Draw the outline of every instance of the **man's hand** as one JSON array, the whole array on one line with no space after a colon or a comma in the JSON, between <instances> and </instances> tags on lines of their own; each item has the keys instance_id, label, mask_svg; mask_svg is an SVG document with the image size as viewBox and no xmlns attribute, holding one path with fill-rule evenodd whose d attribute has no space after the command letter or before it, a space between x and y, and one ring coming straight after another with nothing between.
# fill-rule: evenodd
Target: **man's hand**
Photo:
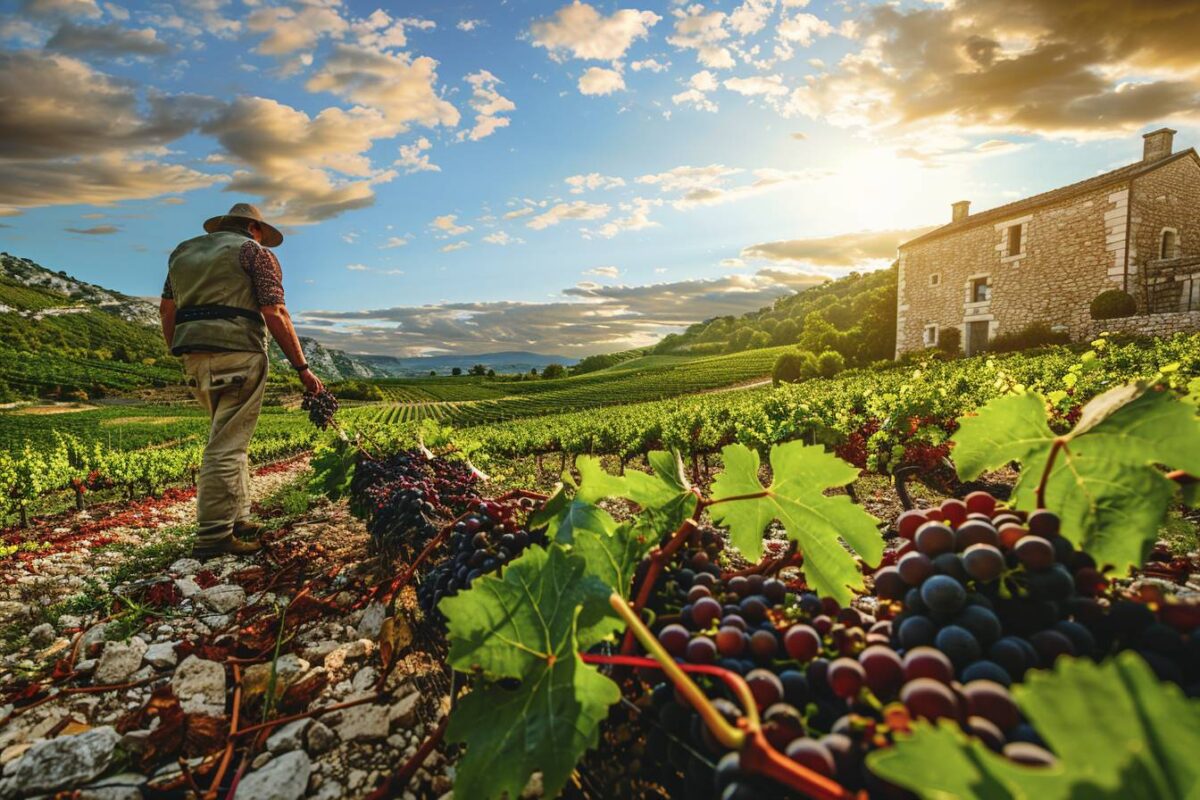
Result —
<instances>
[{"instance_id":1,"label":"man's hand","mask_svg":"<svg viewBox=\"0 0 1200 800\"><path fill-rule=\"evenodd\" d=\"M314 394L320 394L325 388L323 383L318 376L309 369L307 369L299 373L299 377L307 392Z\"/></svg>"}]
</instances>

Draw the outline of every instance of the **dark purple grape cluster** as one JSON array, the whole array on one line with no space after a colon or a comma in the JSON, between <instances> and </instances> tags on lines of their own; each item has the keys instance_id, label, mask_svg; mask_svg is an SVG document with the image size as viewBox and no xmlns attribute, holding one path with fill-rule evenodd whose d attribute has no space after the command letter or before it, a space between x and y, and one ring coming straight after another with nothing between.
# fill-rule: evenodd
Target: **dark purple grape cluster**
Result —
<instances>
[{"instance_id":1,"label":"dark purple grape cluster","mask_svg":"<svg viewBox=\"0 0 1200 800\"><path fill-rule=\"evenodd\" d=\"M339 406L337 398L327 390L323 390L317 393L305 392L301 402L301 408L308 413L309 420L314 426L323 431L328 429L334 422L334 418Z\"/></svg>"},{"instance_id":2,"label":"dark purple grape cluster","mask_svg":"<svg viewBox=\"0 0 1200 800\"><path fill-rule=\"evenodd\" d=\"M947 500L939 508L904 513L896 524L905 543L890 564L873 573L875 596L850 609L774 577L752 574L724 576L717 565L724 540L717 531L699 530L657 585L651 602L658 641L678 662L715 665L742 675L751 689L769 741L776 749L805 766L872 797L902 798L912 796L872 774L865 766L867 753L887 746L916 719L954 721L994 751L1025 765L1052 765L1056 758L1017 707L1008 689L1031 669L1049 668L1060 655L1101 658L1124 649L1137 649L1162 679L1178 682L1192 696L1200 693L1200 631L1137 602L1106 596L1108 583L1094 561L1059 535L1059 517L1045 510L1027 514L1005 508L987 493L974 493L961 500ZM661 683L649 695L643 766L673 796L736 798L788 796L781 787L741 771L736 754L724 754L690 706L669 684ZM698 681L731 722L740 715L734 699L722 683L701 677Z\"/></svg>"},{"instance_id":3,"label":"dark purple grape cluster","mask_svg":"<svg viewBox=\"0 0 1200 800\"><path fill-rule=\"evenodd\" d=\"M1110 601L1102 597L1107 582L1090 555L1074 548L1060 533L1059 516L1045 509L1027 513L1000 507L990 495L978 491L961 500L946 500L937 510L904 512L897 522L898 532L907 540L896 563L874 573L875 590L880 599L899 604L903 611L893 620L892 643L901 653L919 647L934 647L948 657L957 679L966 682L982 678L1006 686L1021 680L1028 669L1049 667L1062 655L1099 659L1125 649L1135 649L1164 680L1174 681L1194 696L1200 696L1200 629L1179 629L1159 620L1147 605L1117 598Z\"/></svg>"},{"instance_id":4,"label":"dark purple grape cluster","mask_svg":"<svg viewBox=\"0 0 1200 800\"><path fill-rule=\"evenodd\" d=\"M356 507L364 512L374 548L389 557L399 554L414 557L436 533L438 517L453 518L481 501L475 489L479 479L464 462L441 458L431 459L416 449L399 452L380 460L361 459L352 480L350 493Z\"/></svg>"},{"instance_id":5,"label":"dark purple grape cluster","mask_svg":"<svg viewBox=\"0 0 1200 800\"><path fill-rule=\"evenodd\" d=\"M476 578L497 571L520 555L532 544L546 545L545 527L530 532L525 521L536 505L529 497L507 502L485 501L479 503L472 512L456 522L450 537L450 554L426 575L418 590L418 600L424 612L440 624L445 622L437 607L443 597L451 596L469 588Z\"/></svg>"}]
</instances>

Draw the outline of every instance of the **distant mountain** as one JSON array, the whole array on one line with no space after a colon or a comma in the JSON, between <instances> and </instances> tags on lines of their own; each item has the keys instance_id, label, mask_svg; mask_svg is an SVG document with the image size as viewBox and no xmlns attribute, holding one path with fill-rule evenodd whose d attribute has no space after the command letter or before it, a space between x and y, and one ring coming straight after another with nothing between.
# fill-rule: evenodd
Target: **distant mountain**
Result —
<instances>
[{"instance_id":1,"label":"distant mountain","mask_svg":"<svg viewBox=\"0 0 1200 800\"><path fill-rule=\"evenodd\" d=\"M550 364L573 365L578 359L520 351L507 351L494 353L466 355L450 354L416 357L400 357L380 355L356 354L350 356L387 376L402 377L426 376L432 371L442 374L448 373L456 367L466 371L478 363L503 374L523 373L535 368L540 371Z\"/></svg>"},{"instance_id":2,"label":"distant mountain","mask_svg":"<svg viewBox=\"0 0 1200 800\"><path fill-rule=\"evenodd\" d=\"M28 259L0 251L0 278L8 283L42 290L62 298L61 310L47 314L44 309L39 309L45 316L78 313L85 308L95 308L122 318L126 321L154 326L158 326L158 313L157 306L143 299L130 296L74 278L63 271L55 272ZM77 311L66 311L74 305ZM17 308L6 308L11 312Z\"/></svg>"},{"instance_id":3,"label":"distant mountain","mask_svg":"<svg viewBox=\"0 0 1200 800\"><path fill-rule=\"evenodd\" d=\"M300 340L306 361L314 372L326 381L335 381L388 377L391 373L375 367L366 361L367 357L349 354L341 350L327 348L316 339L302 336ZM289 368L281 350L272 341L270 354L273 363L280 368Z\"/></svg>"}]
</instances>

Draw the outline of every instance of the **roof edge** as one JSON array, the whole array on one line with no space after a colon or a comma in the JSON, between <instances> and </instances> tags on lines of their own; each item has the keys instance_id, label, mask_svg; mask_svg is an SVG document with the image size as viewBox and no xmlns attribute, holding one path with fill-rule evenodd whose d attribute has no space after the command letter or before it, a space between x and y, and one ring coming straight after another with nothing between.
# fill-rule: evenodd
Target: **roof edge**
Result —
<instances>
[{"instance_id":1,"label":"roof edge","mask_svg":"<svg viewBox=\"0 0 1200 800\"><path fill-rule=\"evenodd\" d=\"M1130 181L1189 155L1200 163L1200 157L1194 147L1189 147L1124 174L1113 174L1109 180L1100 180L1104 174L1080 181L1078 188L1057 196L1049 196L1063 190L1071 189L1071 184L1041 193L971 215L957 222L951 222L900 244L897 249L901 250L912 245L929 241L948 234L964 231L1005 216L1011 213L1027 212L1068 199L1082 193L1095 190L1116 183ZM1129 168L1139 166L1138 161L1110 172L1116 173ZM1035 199L1041 195L1047 195L1044 199L1025 206L1020 205ZM1094 184L1085 185L1091 180L1097 180Z\"/></svg>"}]
</instances>

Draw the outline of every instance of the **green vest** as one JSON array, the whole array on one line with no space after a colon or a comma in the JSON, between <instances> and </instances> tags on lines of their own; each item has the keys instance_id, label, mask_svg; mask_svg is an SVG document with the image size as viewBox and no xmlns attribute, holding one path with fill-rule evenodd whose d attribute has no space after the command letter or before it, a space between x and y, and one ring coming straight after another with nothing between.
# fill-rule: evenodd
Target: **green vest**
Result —
<instances>
[{"instance_id":1,"label":"green vest","mask_svg":"<svg viewBox=\"0 0 1200 800\"><path fill-rule=\"evenodd\" d=\"M254 318L230 314L227 318L206 318L177 322L172 342L172 353L224 351L254 351L266 353L268 348L267 327L259 312L252 279L240 263L240 249L249 239L245 234L229 231L218 231L188 240L179 245L169 258L169 280L177 309L183 310L200 306L225 306L252 312L258 317Z\"/></svg>"}]
</instances>

